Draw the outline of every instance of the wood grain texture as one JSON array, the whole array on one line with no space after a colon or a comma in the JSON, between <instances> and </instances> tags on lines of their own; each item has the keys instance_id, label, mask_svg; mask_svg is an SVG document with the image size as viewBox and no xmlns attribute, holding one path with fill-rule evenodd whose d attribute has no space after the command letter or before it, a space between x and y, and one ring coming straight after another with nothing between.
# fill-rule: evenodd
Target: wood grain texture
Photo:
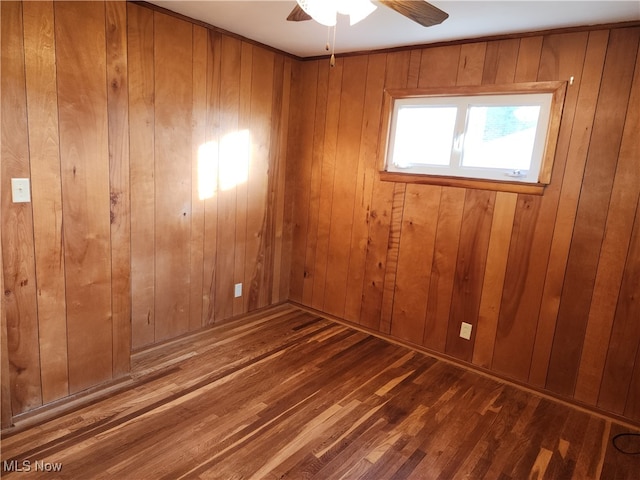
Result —
<instances>
[{"instance_id":1,"label":"wood grain texture","mask_svg":"<svg viewBox=\"0 0 640 480\"><path fill-rule=\"evenodd\" d=\"M240 41L222 36L220 51L221 58L220 62L220 132L219 136L218 201L217 240L216 244L218 253L216 260L215 315L216 320L222 320L233 316L233 306L235 254L236 212L236 188L234 164L234 143L237 139L240 96L241 51L242 46Z\"/></svg>"},{"instance_id":2,"label":"wood grain texture","mask_svg":"<svg viewBox=\"0 0 640 480\"><path fill-rule=\"evenodd\" d=\"M249 166L252 161L254 132L250 130L251 105L252 101L253 51L253 46L246 42L241 42L239 90L237 112L237 132L228 132L229 138L237 135L238 141L232 152L229 152L229 172L234 171L235 183L235 246L232 285L243 284L243 296L233 298L233 315L239 315L246 311L246 306L251 295L249 291L250 286L246 281L245 263L252 264L251 259L247 259L249 244L247 233L248 201L249 190L248 185L250 175Z\"/></svg>"},{"instance_id":3,"label":"wood grain texture","mask_svg":"<svg viewBox=\"0 0 640 480\"><path fill-rule=\"evenodd\" d=\"M12 406L10 374L8 351L7 322L3 295L0 299L0 428L4 429L11 426L13 417ZM0 291L4 293L4 275L0 275ZM0 255L0 272L3 266L2 255ZM2 241L0 235L0 252L2 247ZM0 169L0 182L2 178L2 174Z\"/></svg>"},{"instance_id":4,"label":"wood grain texture","mask_svg":"<svg viewBox=\"0 0 640 480\"><path fill-rule=\"evenodd\" d=\"M456 261L463 218L465 191L461 189L443 187L441 194L440 207L438 211L438 222L430 280L429 297L427 307L423 345L438 352L445 352L451 306L455 277Z\"/></svg>"},{"instance_id":5,"label":"wood grain texture","mask_svg":"<svg viewBox=\"0 0 640 480\"><path fill-rule=\"evenodd\" d=\"M205 145L198 148L199 174L199 180L207 191L204 196L204 232L202 308L203 322L206 326L215 322L216 294L218 229L219 163L220 133L221 129L220 122L221 51L222 35L208 31L207 58L207 67L206 103L204 107L206 112Z\"/></svg>"},{"instance_id":6,"label":"wood grain texture","mask_svg":"<svg viewBox=\"0 0 640 480\"><path fill-rule=\"evenodd\" d=\"M346 297L348 289L348 274L351 250L351 242L356 191L356 182L358 166L360 143L351 139L361 137L364 111L364 90L361 83L362 72L367 70L368 57L351 57L344 60L341 93L340 115L338 123L338 134L336 142L336 163L339 167L340 174L335 176L334 182L331 215L331 225L329 233L327 276L331 281L326 285L323 310L340 317L344 316Z\"/></svg>"},{"instance_id":7,"label":"wood grain texture","mask_svg":"<svg viewBox=\"0 0 640 480\"><path fill-rule=\"evenodd\" d=\"M338 127L340 116L340 98L344 69L344 59L337 59L335 66L328 71L327 98L326 113L324 117L322 157L320 165L320 175L318 199L318 211L317 224L312 226L316 228L315 251L313 262L313 287L311 305L316 308L322 309L325 301L325 290L326 284L332 209L333 209L333 190L334 186L337 156ZM324 63L319 66L319 70L331 68Z\"/></svg>"},{"instance_id":8,"label":"wood grain texture","mask_svg":"<svg viewBox=\"0 0 640 480\"><path fill-rule=\"evenodd\" d=\"M459 335L462 321L468 323L475 327L477 323L483 283L496 193L473 190L468 190L465 195L465 203L457 257L445 351L448 354L467 361L471 361L475 334L472 330L471 340L462 339Z\"/></svg>"},{"instance_id":9,"label":"wood grain texture","mask_svg":"<svg viewBox=\"0 0 640 480\"><path fill-rule=\"evenodd\" d=\"M277 175L275 175L275 223L274 230L275 242L272 299L273 303L281 302L288 298L289 284L289 274L291 262L291 207L290 196L291 188L287 188L286 182L287 174L291 160L287 155L287 133L289 129L289 115L291 108L291 93L292 89L291 82L293 67L292 59L284 59L282 70L282 91L278 92L274 84L274 110L279 104L280 118L279 122L272 124L279 129L273 131L272 138L278 138L277 146L271 150L271 154L274 159Z\"/></svg>"},{"instance_id":10,"label":"wood grain texture","mask_svg":"<svg viewBox=\"0 0 640 480\"><path fill-rule=\"evenodd\" d=\"M585 172L567 264L563 291L559 309L547 383L547 387L557 392L571 395L574 390L588 316L590 301L593 291L600 248L602 240L624 125L624 117L611 113L626 110L638 45L639 29L625 29L612 32L609 41L588 156L586 161ZM569 337L579 340L568 342Z\"/></svg>"},{"instance_id":11,"label":"wood grain texture","mask_svg":"<svg viewBox=\"0 0 640 480\"><path fill-rule=\"evenodd\" d=\"M38 285L38 331L40 355L47 360L41 363L42 395L44 404L69 395L68 373L66 308L65 297L65 274L63 236L62 194L61 189L57 86L50 80L56 77L53 3L28 2L23 4L25 72L29 129L29 146L33 217L36 274Z\"/></svg>"},{"instance_id":12,"label":"wood grain texture","mask_svg":"<svg viewBox=\"0 0 640 480\"><path fill-rule=\"evenodd\" d=\"M78 4L54 3L58 97L62 107L59 112L61 167L63 202L64 244L66 285L69 371L69 389L73 393L111 379L113 370L112 336L110 210L108 120L105 38L105 5L98 3ZM82 69L76 69L75 65L87 65Z\"/></svg>"},{"instance_id":13,"label":"wood grain texture","mask_svg":"<svg viewBox=\"0 0 640 480\"><path fill-rule=\"evenodd\" d=\"M611 334L625 265L628 261L633 262L635 258L629 254L629 247L634 221L635 206L640 195L640 171L637 160L640 156L640 147L635 134L640 128L640 117L636 109L632 107L640 102L640 72L637 66L640 61L640 57L636 62L636 67L629 100L616 174L612 190L609 211L595 281L594 288L585 335L585 341L576 383L576 399L594 403L601 387L601 380Z\"/></svg>"},{"instance_id":14,"label":"wood grain texture","mask_svg":"<svg viewBox=\"0 0 640 480\"><path fill-rule=\"evenodd\" d=\"M475 344L472 360L474 364L487 368L492 366L502 298L505 287L505 276L509 252L509 246L514 225L514 219L518 197L513 193L497 192L487 254L486 270L483 283L477 323Z\"/></svg>"},{"instance_id":15,"label":"wood grain texture","mask_svg":"<svg viewBox=\"0 0 640 480\"><path fill-rule=\"evenodd\" d=\"M382 91L385 77L386 61L386 55L369 55L367 66L366 81L364 95L364 105L356 182L349 261L344 318L356 322L360 319L360 314L365 278L365 265L368 246L368 221L373 200L372 196L375 180L375 171L377 164L378 133L380 128L379 121L381 109Z\"/></svg>"},{"instance_id":16,"label":"wood grain texture","mask_svg":"<svg viewBox=\"0 0 640 480\"><path fill-rule=\"evenodd\" d=\"M28 128L25 83L25 63L23 49L23 28L21 3L4 2L0 5L2 28L2 65L1 89L2 101L1 146L3 187L2 192L2 228L4 295L12 402L12 410L14 415L41 405L42 401L38 339L38 329L32 212L30 203L12 204L10 178L29 178Z\"/></svg>"},{"instance_id":17,"label":"wood grain texture","mask_svg":"<svg viewBox=\"0 0 640 480\"><path fill-rule=\"evenodd\" d=\"M598 405L605 410L623 414L628 407L630 411L636 409L627 398L629 387L632 383L638 349L640 348L640 324L637 320L640 316L640 302L638 302L638 293L640 289L640 216L638 208L640 201L636 201L636 216L627 255L627 259L620 287L615 316L613 322L607 357L602 377Z\"/></svg>"},{"instance_id":18,"label":"wood grain texture","mask_svg":"<svg viewBox=\"0 0 640 480\"><path fill-rule=\"evenodd\" d=\"M395 292L391 325L391 335L417 344L421 344L424 336L426 314L431 271L437 225L437 218L424 218L423 211L436 211L439 207L441 196L441 189L437 187L418 185L407 185L405 196L405 204L401 227L399 253Z\"/></svg>"},{"instance_id":19,"label":"wood grain texture","mask_svg":"<svg viewBox=\"0 0 640 480\"><path fill-rule=\"evenodd\" d=\"M588 405L596 406L607 355L612 355L608 339L617 307L622 271L629 265L624 253L630 237L637 180L621 170L620 176L603 162L592 171L608 169L603 178L590 177L587 159L606 154L612 164L621 162L614 140L620 141L626 121L633 126L633 116L627 115L631 75L636 64L635 26L533 35L385 53L387 60L385 85L376 92L384 97L386 89L436 89L441 93L449 86L490 88L494 85L573 81L566 91L551 180L547 186L505 192L501 187L479 183L435 184L441 191L437 211L408 195L405 177L379 173L386 146L386 125L379 126L376 164L358 165L357 173L335 162L335 178L350 177L358 190L371 187L371 200L366 217L363 203L354 202L348 280L357 280L353 293L348 291L343 317L393 338L411 339L423 328L422 346L475 363L496 373L571 398L574 392L547 380L561 365L551 352L590 351L572 360L573 375L584 369L579 394ZM290 118L303 122L295 131L310 128L323 139L319 144L304 143L312 162L300 166L311 199L306 236L294 237L292 249L305 248L307 269L301 298L304 305L313 306L313 295L306 286L318 284L315 268L318 262L318 220L331 216L336 202L320 202L320 170L333 154L323 150L327 144L324 135L339 124L322 113L323 127L318 129L316 116L296 117L297 109ZM561 303L575 304L571 291L590 292L582 287L589 278L575 273L569 283L570 267L577 271L587 267L599 283L579 306L579 337L556 336ZM405 212L411 209L418 225L436 223L431 270L423 273L419 255L431 240L413 234ZM608 243L579 241L581 229L591 229L586 206L580 216L578 203L600 195L598 238ZM307 94L315 98L314 112L325 105L330 80L314 74L312 86L301 88L301 98L310 103ZM487 215L484 221L470 226L470 195L486 195L497 214ZM424 328L413 314L408 321L393 323L404 307L420 310L426 302ZM466 344L458 338L459 323L471 319L476 336ZM386 100L366 92L364 111L389 108ZM347 147L362 154L370 137L352 135ZM579 255L569 253L578 241L594 267L580 266ZM355 232L367 229L367 242L364 263ZM635 366L620 384L634 391L637 376ZM555 469L553 457L541 452L538 467ZM636 338L633 331L622 348L627 362ZM622 75L623 83L606 85L602 77ZM301 75L319 68L313 61L301 65ZM338 287L325 272L322 282L326 290ZM617 412L624 399L626 412L635 411L625 393L616 408ZM417 277L415 292L407 292L405 280ZM369 85L370 76L363 68L359 78L361 85ZM329 260L326 272L341 270ZM363 54L370 63L381 56ZM429 279L426 299L420 293ZM623 56L620 44L624 43L628 50ZM348 95L344 89L331 95ZM621 207L623 192L628 201ZM301 286L292 284L292 293Z\"/></svg>"},{"instance_id":20,"label":"wood grain texture","mask_svg":"<svg viewBox=\"0 0 640 480\"><path fill-rule=\"evenodd\" d=\"M308 206L306 224L307 234L303 264L302 299L305 304L311 304L313 300L315 273L316 249L318 237L318 221L323 162L325 129L328 104L328 91L329 87L328 76L332 70L321 67L321 62L316 62L317 72L314 67L315 76L311 88L317 88L317 93L313 110L315 116L313 124L314 128L310 142L308 146L311 163L305 167L310 168L309 175Z\"/></svg>"},{"instance_id":21,"label":"wood grain texture","mask_svg":"<svg viewBox=\"0 0 640 480\"><path fill-rule=\"evenodd\" d=\"M201 152L206 150L207 112L207 86L208 34L205 28L193 26L192 38L193 42L192 53L193 57L192 76L192 83L193 87L191 143L192 154L191 165L191 187L190 272L189 330L196 330L206 325L203 313L204 295L204 278L205 200L209 192L205 193L204 180L199 177L204 174L199 164Z\"/></svg>"},{"instance_id":22,"label":"wood grain texture","mask_svg":"<svg viewBox=\"0 0 640 480\"><path fill-rule=\"evenodd\" d=\"M562 288L577 206L593 123L593 117L597 101L609 32L593 32L589 35L583 68L580 69L579 86L576 102L576 110L584 114L575 116L566 162L566 170L572 174L563 176L561 196L558 201L555 226L549 256L549 260L541 304L529 381L536 386L544 386L547 374L559 304L562 293Z\"/></svg>"},{"instance_id":23,"label":"wood grain texture","mask_svg":"<svg viewBox=\"0 0 640 480\"><path fill-rule=\"evenodd\" d=\"M283 306L225 324L134 356L134 381L129 388L82 410L82 417L75 411L3 438L2 461L38 458L64 465L57 478L106 475L122 478L234 478L403 478L600 478L600 470L629 479L635 462L618 455L609 443L612 435L626 430L603 419L502 383L287 306ZM112 452L96 459L95 450ZM19 473L3 472L9 478L19 478Z\"/></svg>"},{"instance_id":24,"label":"wood grain texture","mask_svg":"<svg viewBox=\"0 0 640 480\"><path fill-rule=\"evenodd\" d=\"M191 134L193 85L192 80L192 26L188 23L160 13L154 13L154 68L155 76L154 175L156 193L155 208L155 341L162 340L185 333L189 327L190 234L191 224L192 176L191 172L192 160Z\"/></svg>"},{"instance_id":25,"label":"wood grain texture","mask_svg":"<svg viewBox=\"0 0 640 480\"><path fill-rule=\"evenodd\" d=\"M128 33L127 37L129 106L129 122L131 131L129 149L130 161L131 247L132 349L154 343L155 309L155 211L154 204L156 195L154 181L155 162L154 133L155 112L154 105L154 31L153 12L143 7L128 3L127 8Z\"/></svg>"},{"instance_id":26,"label":"wood grain texture","mask_svg":"<svg viewBox=\"0 0 640 480\"><path fill-rule=\"evenodd\" d=\"M318 83L318 61L309 63L307 69L298 64L294 65L292 71L291 96L293 101L291 105L289 135L294 135L298 138L298 142L289 142L287 146L288 169L287 174L287 179L293 179L293 185L288 189L291 202L291 229L292 241L289 298L301 301L305 297L305 304L309 304L311 300L313 285L307 281L308 273L306 256L311 212L310 205L313 142L315 127L316 88ZM297 121L304 110L315 121L301 122Z\"/></svg>"},{"instance_id":27,"label":"wood grain texture","mask_svg":"<svg viewBox=\"0 0 640 480\"><path fill-rule=\"evenodd\" d=\"M106 26L107 86L110 174L110 189L111 209L110 213L111 231L111 248L113 347L113 378L125 376L130 368L131 336L131 243L129 139L127 59L127 17L126 4L121 2L107 2L105 6Z\"/></svg>"},{"instance_id":28,"label":"wood grain texture","mask_svg":"<svg viewBox=\"0 0 640 480\"><path fill-rule=\"evenodd\" d=\"M270 119L279 114L273 110L273 93L275 77L274 53L263 50L254 49L252 68L253 79L250 100L251 117L249 127L251 134L251 154L249 168L247 209L246 244L246 261L244 274L246 310L251 311L267 305L267 291L269 287L269 277L272 270L270 258L272 251L272 219L270 215L269 188L270 175L274 170L270 163L270 146L277 140L272 135Z\"/></svg>"},{"instance_id":29,"label":"wood grain texture","mask_svg":"<svg viewBox=\"0 0 640 480\"><path fill-rule=\"evenodd\" d=\"M379 238L386 246L386 253L384 257L384 263L378 262L379 267L384 265L383 281L380 285L381 290L380 307L380 330L385 333L390 333L391 321L393 306L399 249L399 239L406 185L402 183L391 184L388 222L387 233L383 229L382 234L386 233L386 238ZM410 50L387 55L385 88L402 88L406 87L410 77L411 67L415 62L411 62L412 56Z\"/></svg>"},{"instance_id":30,"label":"wood grain texture","mask_svg":"<svg viewBox=\"0 0 640 480\"><path fill-rule=\"evenodd\" d=\"M235 69L235 39L140 5L117 2L28 2L3 5L3 115L3 178L31 178L33 203L13 206L3 196L3 279L6 292L7 357L3 367L15 385L4 422L45 403L64 398L128 373L130 352L233 315L233 283L237 278L247 286L237 314L287 298L292 221L287 212L286 166L277 169L287 145L292 60L246 41L242 87ZM222 192L220 173L230 173L218 163L224 137L237 134L239 116L254 136L254 164L245 163L245 176L230 193ZM208 199L200 198L199 154L202 147L212 152L213 191ZM234 262L228 272L220 268L228 257ZM233 228L222 218L233 210ZM228 163L233 168L234 152L227 151ZM281 264L277 282L274 263Z\"/></svg>"}]
</instances>

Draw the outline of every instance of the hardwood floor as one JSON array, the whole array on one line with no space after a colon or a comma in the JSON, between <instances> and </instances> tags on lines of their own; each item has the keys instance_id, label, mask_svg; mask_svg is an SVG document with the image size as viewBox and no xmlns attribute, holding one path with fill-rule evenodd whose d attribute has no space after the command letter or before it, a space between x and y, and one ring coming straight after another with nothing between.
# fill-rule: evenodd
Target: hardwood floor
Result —
<instances>
[{"instance_id":1,"label":"hardwood floor","mask_svg":"<svg viewBox=\"0 0 640 480\"><path fill-rule=\"evenodd\" d=\"M262 478L434 479L459 478L519 479L524 478L633 478L640 470L640 458L621 454L611 447L611 435L627 430L606 420L316 316L285 304L134 355L134 379L132 385L108 398L25 429L18 427L2 436L2 477L19 478L24 474L14 470L30 470L29 478L100 478L139 479L214 478L223 479Z\"/></svg>"}]
</instances>

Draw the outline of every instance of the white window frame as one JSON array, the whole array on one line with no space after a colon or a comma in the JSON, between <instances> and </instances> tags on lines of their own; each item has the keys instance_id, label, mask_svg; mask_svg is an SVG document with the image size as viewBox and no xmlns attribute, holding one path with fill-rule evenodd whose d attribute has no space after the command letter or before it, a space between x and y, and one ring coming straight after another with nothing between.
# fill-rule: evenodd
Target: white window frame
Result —
<instances>
[{"instance_id":1,"label":"white window frame","mask_svg":"<svg viewBox=\"0 0 640 480\"><path fill-rule=\"evenodd\" d=\"M553 164L567 82L538 82L504 85L426 89L385 90L384 120L383 143L380 150L383 154L381 173L382 180L448 185L473 186L477 188L534 193L542 193L544 186L550 183ZM527 173L494 168L479 168L460 165L469 106L488 106L511 105L541 105L531 166ZM394 165L392 155L394 144L397 112L400 108L414 105L455 106L458 110L450 165L435 165L415 164L407 166Z\"/></svg>"}]
</instances>

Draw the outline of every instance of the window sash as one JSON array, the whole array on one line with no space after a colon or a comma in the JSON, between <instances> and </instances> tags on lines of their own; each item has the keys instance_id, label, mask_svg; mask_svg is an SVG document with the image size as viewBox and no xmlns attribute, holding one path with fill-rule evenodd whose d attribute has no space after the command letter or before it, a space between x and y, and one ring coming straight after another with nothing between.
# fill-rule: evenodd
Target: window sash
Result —
<instances>
[{"instance_id":1,"label":"window sash","mask_svg":"<svg viewBox=\"0 0 640 480\"><path fill-rule=\"evenodd\" d=\"M387 171L418 174L454 176L535 183L539 180L538 175L542 161L553 96L549 91L544 93L513 93L497 95L434 96L396 99L394 103L389 141ZM526 172L521 169L518 175L513 168L465 166L462 162L471 109L475 107L522 107L533 106L540 108L537 121L529 168ZM455 108L457 112L451 140L451 146L448 165L441 165L425 163L401 164L394 162L394 154L398 137L398 116L401 109L422 107L447 108Z\"/></svg>"},{"instance_id":2,"label":"window sash","mask_svg":"<svg viewBox=\"0 0 640 480\"><path fill-rule=\"evenodd\" d=\"M378 161L381 180L385 181L455 186L522 193L542 194L545 186L550 183L567 85L567 81L549 81L498 85L420 88L388 89L384 91L380 141L378 152ZM543 152L540 162L540 169L537 180L530 176L526 181L521 177L504 176L505 179L483 178L480 171L472 172L468 166L461 176L453 176L451 168L446 171L435 167L432 172L425 172L423 166L411 168L398 168L394 170L390 160L394 111L397 102L407 100L407 103L424 101L443 105L452 103L453 99L466 96L475 98L477 102L491 95L525 94L526 93L551 93L551 98L548 124L546 128L538 128L536 133L546 138L541 143Z\"/></svg>"}]
</instances>

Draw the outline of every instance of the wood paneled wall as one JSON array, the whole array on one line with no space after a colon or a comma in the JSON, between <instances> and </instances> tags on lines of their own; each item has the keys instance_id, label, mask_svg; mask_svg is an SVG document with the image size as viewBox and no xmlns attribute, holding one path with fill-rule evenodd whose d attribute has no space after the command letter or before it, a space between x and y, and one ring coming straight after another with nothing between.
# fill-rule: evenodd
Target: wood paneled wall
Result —
<instances>
[{"instance_id":1,"label":"wood paneled wall","mask_svg":"<svg viewBox=\"0 0 640 480\"><path fill-rule=\"evenodd\" d=\"M2 421L5 426L12 416L127 375L131 350L168 339L230 317L287 299L289 275L285 201L286 143L292 59L285 56L144 7L124 2L1 2L2 39L2 250L3 276ZM31 178L32 203L12 204L10 178ZM234 283L243 283L243 297L233 298Z\"/></svg>"},{"instance_id":2,"label":"wood paneled wall","mask_svg":"<svg viewBox=\"0 0 640 480\"><path fill-rule=\"evenodd\" d=\"M293 71L292 102L289 153L294 213L290 298L302 304L576 402L640 421L640 144L638 140L640 93L639 27L553 34L345 57L332 70L325 59L296 65ZM551 182L542 196L379 181L378 166L381 106L384 88L495 84L556 80L567 81L573 76L574 82L568 88ZM471 341L458 337L462 320L474 326Z\"/></svg>"}]
</instances>

